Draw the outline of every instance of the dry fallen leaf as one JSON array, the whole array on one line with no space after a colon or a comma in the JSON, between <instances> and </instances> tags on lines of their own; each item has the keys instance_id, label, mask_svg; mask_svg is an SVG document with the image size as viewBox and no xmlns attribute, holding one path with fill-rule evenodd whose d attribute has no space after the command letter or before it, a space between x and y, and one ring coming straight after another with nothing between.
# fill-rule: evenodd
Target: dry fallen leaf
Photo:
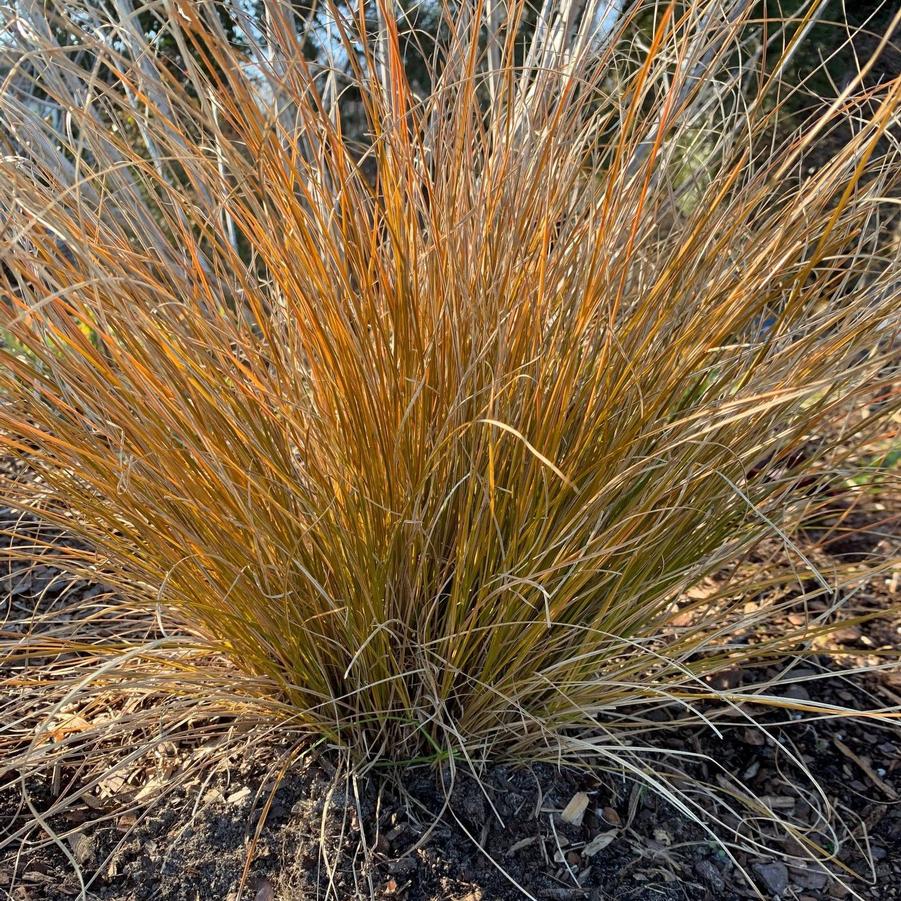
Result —
<instances>
[{"instance_id":1,"label":"dry fallen leaf","mask_svg":"<svg viewBox=\"0 0 901 901\"><path fill-rule=\"evenodd\" d=\"M137 822L137 817L135 813L130 811L122 814L116 821L116 826L119 830L126 831L135 826Z\"/></svg>"},{"instance_id":2,"label":"dry fallen leaf","mask_svg":"<svg viewBox=\"0 0 901 901\"><path fill-rule=\"evenodd\" d=\"M155 778L151 778L136 794L134 800L139 801L154 794L163 787L163 782Z\"/></svg>"},{"instance_id":3,"label":"dry fallen leaf","mask_svg":"<svg viewBox=\"0 0 901 901\"><path fill-rule=\"evenodd\" d=\"M614 808L608 806L603 808L602 815L603 819L612 826L620 826L622 821L620 815Z\"/></svg>"},{"instance_id":4,"label":"dry fallen leaf","mask_svg":"<svg viewBox=\"0 0 901 901\"><path fill-rule=\"evenodd\" d=\"M87 835L81 832L73 832L67 838L75 859L78 864L84 864L92 858L94 853L94 844L92 839Z\"/></svg>"},{"instance_id":5,"label":"dry fallen leaf","mask_svg":"<svg viewBox=\"0 0 901 901\"><path fill-rule=\"evenodd\" d=\"M533 844L538 840L538 836L532 836L519 840L507 849L506 855L511 855Z\"/></svg>"},{"instance_id":6,"label":"dry fallen leaf","mask_svg":"<svg viewBox=\"0 0 901 901\"><path fill-rule=\"evenodd\" d=\"M589 803L589 798L587 794L583 792L578 792L573 797L561 813L561 819L566 823L576 826L581 825L587 808Z\"/></svg>"},{"instance_id":7,"label":"dry fallen leaf","mask_svg":"<svg viewBox=\"0 0 901 901\"><path fill-rule=\"evenodd\" d=\"M583 857L590 858L594 856L611 844L615 840L619 834L619 829L614 829L597 835L583 848L582 853Z\"/></svg>"},{"instance_id":8,"label":"dry fallen leaf","mask_svg":"<svg viewBox=\"0 0 901 901\"><path fill-rule=\"evenodd\" d=\"M91 727L91 723L78 714L66 713L59 713L51 722L49 733L50 739L56 742L61 742L67 735L85 731Z\"/></svg>"},{"instance_id":9,"label":"dry fallen leaf","mask_svg":"<svg viewBox=\"0 0 901 901\"><path fill-rule=\"evenodd\" d=\"M225 802L230 805L240 805L250 796L251 792L249 787L245 786L228 795Z\"/></svg>"},{"instance_id":10,"label":"dry fallen leaf","mask_svg":"<svg viewBox=\"0 0 901 901\"><path fill-rule=\"evenodd\" d=\"M97 787L99 798L105 798L115 796L127 785L127 775L120 772L114 772L99 782Z\"/></svg>"}]
</instances>

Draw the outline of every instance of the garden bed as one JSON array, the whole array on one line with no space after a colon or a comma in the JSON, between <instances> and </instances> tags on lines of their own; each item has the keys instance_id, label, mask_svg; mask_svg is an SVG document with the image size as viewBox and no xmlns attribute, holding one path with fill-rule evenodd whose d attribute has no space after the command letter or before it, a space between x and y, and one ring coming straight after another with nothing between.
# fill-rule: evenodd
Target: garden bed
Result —
<instances>
[{"instance_id":1,"label":"garden bed","mask_svg":"<svg viewBox=\"0 0 901 901\"><path fill-rule=\"evenodd\" d=\"M807 714L753 711L766 731L739 723L716 734L710 729L676 729L666 742L714 759L778 814L828 844L817 818L828 804L837 827L838 862L825 868L802 863L791 839L770 830L773 857L735 852L734 861L702 829L653 793L610 773L563 770L551 765L496 765L480 773L479 783L459 765L453 780L449 767L422 766L351 781L337 756L302 748L282 774L292 743L260 727L203 745L193 729L101 783L41 829L36 826L5 848L0 859L0 889L17 901L78 897L81 889L72 861L47 835L52 832L82 868L88 897L121 901L236 899L246 859L251 858L243 898L261 901L307 897L376 898L493 901L525 897L514 883L537 899L574 898L686 899L781 898L901 898L901 734L883 723L863 720L816 720ZM890 671L853 678L818 678L838 665L882 663L881 653L898 647L899 618L888 612L860 626L839 631L819 656L805 660L786 696L861 709L901 704L901 677ZM807 551L821 567L851 558L862 563L897 556L897 536L882 510L855 511L852 532L821 534ZM74 582L50 567L12 568L8 570L5 620L20 623L29 604L51 610L56 598L76 592L103 594L99 586ZM10 835L33 815L23 803L23 786L37 810L47 809L60 791L77 788L79 773L66 769L55 779L19 781L10 773L0 795L3 830ZM891 608L898 602L898 571L873 577L856 590L849 604L856 615ZM717 773L700 756L687 774L699 784L716 782ZM815 795L789 757L790 749L816 779L822 796ZM263 807L272 804L257 841L253 837ZM727 672L723 678L739 684L744 674ZM719 829L719 837L730 844L729 830ZM211 762L196 766L205 753Z\"/></svg>"}]
</instances>

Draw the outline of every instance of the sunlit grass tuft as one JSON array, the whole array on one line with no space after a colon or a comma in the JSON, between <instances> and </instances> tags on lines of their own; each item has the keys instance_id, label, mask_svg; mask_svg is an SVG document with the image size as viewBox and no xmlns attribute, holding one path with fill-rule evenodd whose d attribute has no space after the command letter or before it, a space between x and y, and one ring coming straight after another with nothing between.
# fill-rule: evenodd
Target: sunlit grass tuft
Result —
<instances>
[{"instance_id":1,"label":"sunlit grass tuft","mask_svg":"<svg viewBox=\"0 0 901 901\"><path fill-rule=\"evenodd\" d=\"M98 570L131 609L143 607L248 678L238 709L254 704L348 751L362 767L386 762L593 757L650 779L667 768L636 764L629 751L663 725L649 713L666 704L695 722L758 693L775 700L765 685L718 691L705 676L802 651L831 618L748 642L735 637L747 623L741 592L730 587L687 626L673 622L686 591L742 556L765 534L789 537L812 503L809 478L842 480L840 459L893 426L898 394L867 408L897 362L899 251L884 240L882 201L897 191L899 79L865 89L858 78L798 132L782 133L777 84L787 54L758 54L760 30L746 13L723 18L716 3L644 5L604 37L577 28L566 42L539 33L526 56L516 38L519 4L487 44L481 7L452 15L429 95L416 97L404 77L399 38L389 18L375 44L334 10L335 65L353 59L342 74L307 61L284 8L268 2L266 46L238 47L205 5L184 3L166 23L184 69L163 60L123 18L112 41L75 13L57 23L95 63L48 45L53 36L35 23L2 95L3 326L14 338L0 370L2 443L43 478L40 498L28 483L6 486L6 502L75 533L97 551L78 571ZM804 170L805 151L840 122L848 139L818 172ZM193 690L202 691L203 658L172 652ZM40 87L62 112L62 125L28 100ZM138 636L94 647L95 653L126 653ZM842 584L818 576L834 613ZM157 648L189 646L157 633ZM344 120L362 108L365 128Z\"/></svg>"}]
</instances>

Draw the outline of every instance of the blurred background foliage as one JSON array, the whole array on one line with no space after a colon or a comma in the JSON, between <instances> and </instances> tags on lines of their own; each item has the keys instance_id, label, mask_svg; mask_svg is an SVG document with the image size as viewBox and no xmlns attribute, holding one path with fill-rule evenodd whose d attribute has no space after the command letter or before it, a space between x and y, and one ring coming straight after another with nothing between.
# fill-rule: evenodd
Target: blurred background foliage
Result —
<instances>
[{"instance_id":1,"label":"blurred background foliage","mask_svg":"<svg viewBox=\"0 0 901 901\"><path fill-rule=\"evenodd\" d=\"M763 39L772 38L767 56L774 61L793 33L790 27L777 39L778 24L805 16L812 7L815 11L806 38L786 69L787 83L804 87L799 96L828 96L845 85L890 23L894 4L885 0L757 0L758 11L751 17L759 22ZM427 93L431 84L432 63L448 25L443 9L447 6L434 0L394 0L392 7L408 78L416 92ZM340 50L330 5L319 0L292 3L295 34L312 67L350 76L352 61ZM108 16L132 19L176 77L185 72L184 47L180 47L167 25L167 17L177 13L177 3L133 5L132 0L103 0L95 5ZM6 38L0 30L0 76L9 74L13 60L5 51L10 31L22 27L22 21L45 21L60 46L68 49L74 39L68 20L81 16L76 7L55 0L18 0L0 6L0 25L5 26ZM247 47L252 41L266 47L269 33L263 2L233 2L215 5L223 32L234 45ZM640 8L631 26L650 37L660 10L670 4L659 1L631 4L624 0L601 0L596 14L599 20L610 24L636 6ZM901 62L901 49L894 40L883 52L869 79L875 83L898 73ZM527 7L517 41L523 48L531 35L541 14L538 4ZM368 0L361 6L369 37L374 43L377 27L377 4ZM97 62L88 48L65 51L79 58L86 69ZM360 22L356 6L340 3L334 6L341 15ZM353 118L353 95L346 96L344 114ZM110 72L99 69L97 76L111 85L116 81ZM677 14L691 3L676 4ZM244 12L240 21L235 10ZM48 99L38 95L36 101Z\"/></svg>"}]
</instances>

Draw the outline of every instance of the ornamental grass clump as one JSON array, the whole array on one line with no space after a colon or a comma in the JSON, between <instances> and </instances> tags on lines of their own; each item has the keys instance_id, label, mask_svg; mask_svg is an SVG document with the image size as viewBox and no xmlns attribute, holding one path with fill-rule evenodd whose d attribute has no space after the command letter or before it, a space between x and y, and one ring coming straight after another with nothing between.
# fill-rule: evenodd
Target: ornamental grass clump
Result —
<instances>
[{"instance_id":1,"label":"ornamental grass clump","mask_svg":"<svg viewBox=\"0 0 901 901\"><path fill-rule=\"evenodd\" d=\"M652 754L661 706L686 723L740 714L745 699L826 713L816 703L776 698L764 683L716 689L709 676L804 654L841 606L842 573L804 577L827 602L801 626L765 627L779 605L747 612L742 591L690 592L769 535L786 543L854 449L889 428L899 398L885 391L897 362L899 260L882 224L898 182L899 80L866 80L868 61L831 98L811 108L782 79L819 8L808 5L790 22L757 19L750 2L639 3L605 11L551 0L542 8L465 2L441 9L436 44L425 48L391 4L316 7L308 21L275 0L254 20L239 3L31 5L14 23L0 105L2 235L2 445L40 479L5 483L5 503L79 538L92 551L58 551L58 565L101 580L117 595L102 614L121 628L90 637L99 604L61 631L32 635L45 659L66 650L55 670L30 682L69 710L84 694L168 687L185 722L204 706L263 714L348 751L357 764L591 758L655 780L674 758ZM810 172L806 154L825 137L837 143L832 159Z\"/></svg>"}]
</instances>

